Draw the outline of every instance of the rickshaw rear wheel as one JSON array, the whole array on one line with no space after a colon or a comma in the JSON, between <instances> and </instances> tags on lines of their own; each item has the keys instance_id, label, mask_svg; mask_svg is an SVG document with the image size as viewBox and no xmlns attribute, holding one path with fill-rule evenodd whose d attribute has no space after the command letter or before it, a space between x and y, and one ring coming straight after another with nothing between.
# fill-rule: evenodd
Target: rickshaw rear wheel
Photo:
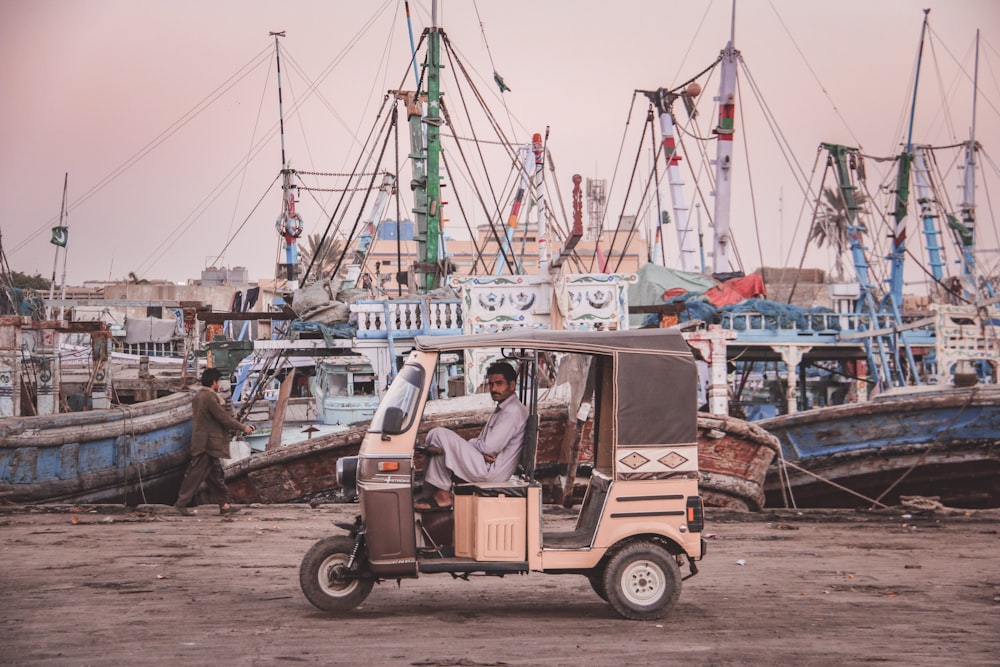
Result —
<instances>
[{"instance_id":1,"label":"rickshaw rear wheel","mask_svg":"<svg viewBox=\"0 0 1000 667\"><path fill-rule=\"evenodd\" d=\"M609 604L623 617L634 620L653 620L663 617L680 596L681 578L679 566L675 558L662 546L649 542L637 542L624 547L610 558L604 572L604 587Z\"/></svg>"},{"instance_id":2,"label":"rickshaw rear wheel","mask_svg":"<svg viewBox=\"0 0 1000 667\"><path fill-rule=\"evenodd\" d=\"M354 539L344 536L326 537L313 545L303 558L300 568L300 586L307 599L319 609L332 612L342 612L351 610L365 600L374 586L374 580L369 577L358 577L360 567L363 563L364 553L359 553L360 562L356 561L352 569L348 571L348 563L354 547Z\"/></svg>"}]
</instances>

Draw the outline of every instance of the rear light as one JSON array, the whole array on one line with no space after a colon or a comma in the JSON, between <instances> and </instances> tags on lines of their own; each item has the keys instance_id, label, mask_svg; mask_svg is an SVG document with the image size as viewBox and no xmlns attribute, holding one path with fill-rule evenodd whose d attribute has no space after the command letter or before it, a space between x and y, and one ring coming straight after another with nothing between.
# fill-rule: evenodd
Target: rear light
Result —
<instances>
[{"instance_id":1,"label":"rear light","mask_svg":"<svg viewBox=\"0 0 1000 667\"><path fill-rule=\"evenodd\" d=\"M703 501L700 496L691 496L687 498L686 509L686 517L688 528L691 532L702 532L704 525L704 510Z\"/></svg>"},{"instance_id":2,"label":"rear light","mask_svg":"<svg viewBox=\"0 0 1000 667\"><path fill-rule=\"evenodd\" d=\"M392 472L397 472L399 469L399 461L379 461L377 464L377 471L381 473Z\"/></svg>"}]
</instances>

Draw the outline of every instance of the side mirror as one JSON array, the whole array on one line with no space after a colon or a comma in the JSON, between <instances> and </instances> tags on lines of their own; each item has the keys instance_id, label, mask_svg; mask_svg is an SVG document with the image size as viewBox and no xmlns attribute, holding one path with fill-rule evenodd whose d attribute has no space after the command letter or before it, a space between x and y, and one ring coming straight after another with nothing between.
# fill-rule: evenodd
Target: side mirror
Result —
<instances>
[{"instance_id":1,"label":"side mirror","mask_svg":"<svg viewBox=\"0 0 1000 667\"><path fill-rule=\"evenodd\" d=\"M383 416L383 426L382 430L383 438L392 435L397 435L403 432L404 412L401 408L393 406L394 407L387 407Z\"/></svg>"}]
</instances>

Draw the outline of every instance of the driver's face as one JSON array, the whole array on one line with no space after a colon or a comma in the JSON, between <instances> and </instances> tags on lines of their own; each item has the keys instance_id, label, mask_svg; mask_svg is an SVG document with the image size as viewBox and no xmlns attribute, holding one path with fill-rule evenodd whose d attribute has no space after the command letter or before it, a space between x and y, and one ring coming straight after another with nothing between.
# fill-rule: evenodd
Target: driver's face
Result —
<instances>
[{"instance_id":1,"label":"driver's face","mask_svg":"<svg viewBox=\"0 0 1000 667\"><path fill-rule=\"evenodd\" d=\"M488 384L491 397L496 402L502 402L515 393L515 382L508 382L502 374L493 374L488 377Z\"/></svg>"}]
</instances>

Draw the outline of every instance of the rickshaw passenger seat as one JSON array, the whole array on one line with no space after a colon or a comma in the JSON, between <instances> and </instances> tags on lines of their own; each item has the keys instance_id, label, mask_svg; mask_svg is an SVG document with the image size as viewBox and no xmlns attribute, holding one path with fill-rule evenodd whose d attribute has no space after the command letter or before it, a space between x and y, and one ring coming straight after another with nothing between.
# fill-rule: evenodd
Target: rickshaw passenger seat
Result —
<instances>
[{"instance_id":1,"label":"rickshaw passenger seat","mask_svg":"<svg viewBox=\"0 0 1000 667\"><path fill-rule=\"evenodd\" d=\"M482 497L526 497L528 485L533 481L534 464L538 425L537 415L529 415L525 427L519 464L516 473L518 479L513 478L505 482L483 483L475 483L465 482L452 475L455 482L454 489L455 495L470 495Z\"/></svg>"},{"instance_id":2,"label":"rickshaw passenger seat","mask_svg":"<svg viewBox=\"0 0 1000 667\"><path fill-rule=\"evenodd\" d=\"M610 487L611 477L600 471L594 470L591 476L581 509L577 519L575 529L571 531L547 531L543 533L543 547L554 548L583 548L592 544L602 516Z\"/></svg>"},{"instance_id":3,"label":"rickshaw passenger seat","mask_svg":"<svg viewBox=\"0 0 1000 667\"><path fill-rule=\"evenodd\" d=\"M535 457L537 447L538 425L538 418L537 414L530 414L527 420L523 437L521 454L518 468L518 472L525 480L532 481L534 476Z\"/></svg>"}]
</instances>

